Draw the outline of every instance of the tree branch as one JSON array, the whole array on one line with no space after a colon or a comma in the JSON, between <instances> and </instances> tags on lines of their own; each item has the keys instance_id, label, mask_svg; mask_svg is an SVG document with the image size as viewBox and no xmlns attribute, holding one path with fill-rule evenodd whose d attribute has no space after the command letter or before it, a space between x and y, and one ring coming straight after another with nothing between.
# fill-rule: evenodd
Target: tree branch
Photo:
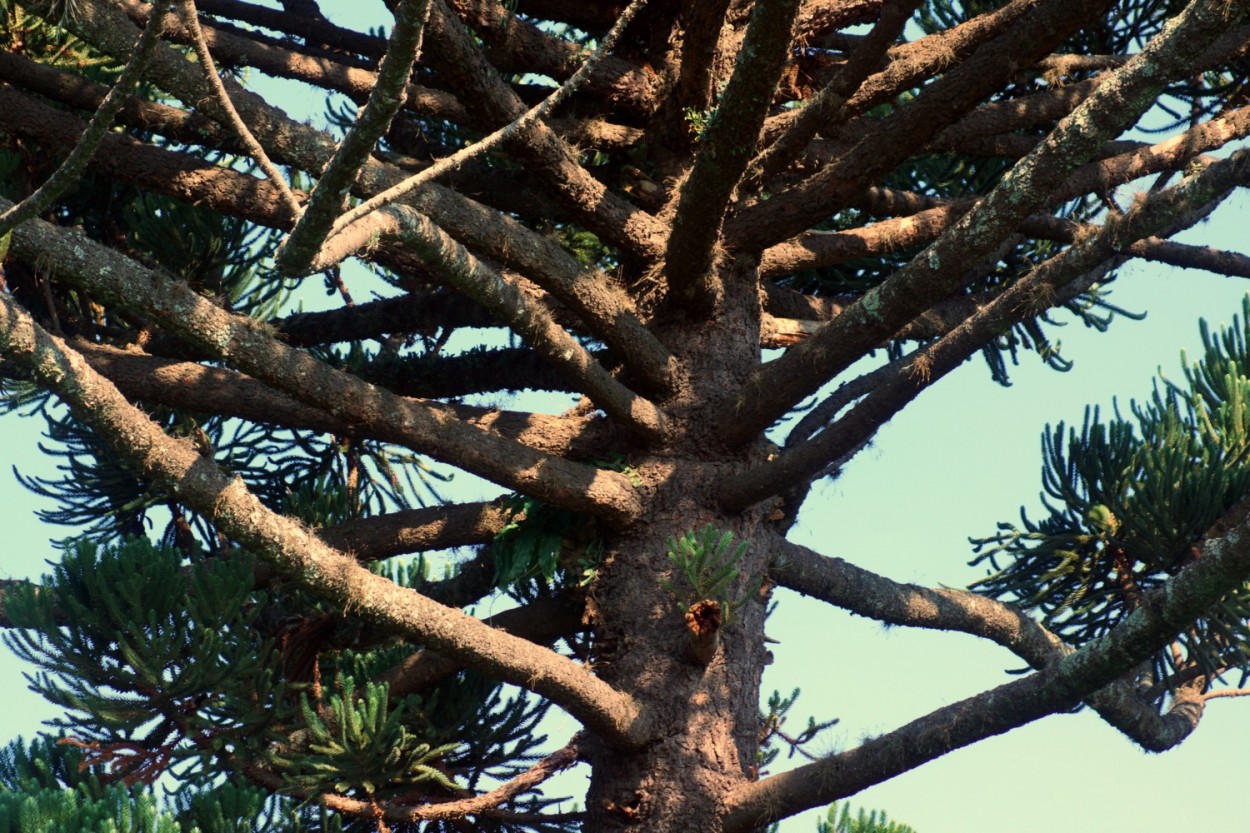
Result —
<instances>
[{"instance_id":1,"label":"tree branch","mask_svg":"<svg viewBox=\"0 0 1250 833\"><path fill-rule=\"evenodd\" d=\"M875 430L918 395L1015 321L1033 316L1062 299L1061 292L1079 291L1085 287L1068 288L1068 284L1098 269L1100 264L1129 251L1137 240L1166 228L1174 231L1205 217L1208 206L1223 199L1234 187L1250 182L1250 152L1243 150L1194 174L1171 188L1144 196L1126 216L1110 218L1100 231L1043 263L976 312L939 341L917 353L888 380L882 382L843 418L820 432L814 439L726 482L720 493L726 507L740 509L787 489L820 471L826 464L865 442Z\"/></svg>"},{"instance_id":2,"label":"tree branch","mask_svg":"<svg viewBox=\"0 0 1250 833\"><path fill-rule=\"evenodd\" d=\"M116 82L104 97L70 153L47 180L35 191L16 205L0 213L0 239L23 221L41 214L56 201L59 196L78 181L104 137L108 134L114 119L127 101L134 86L142 79L165 27L164 22L167 16L162 9L161 13L152 15L134 46L134 51Z\"/></svg>"},{"instance_id":3,"label":"tree branch","mask_svg":"<svg viewBox=\"0 0 1250 833\"><path fill-rule=\"evenodd\" d=\"M566 145L543 122L537 121L520 133L508 146L521 158L537 166L544 174L544 183L557 193L584 226L631 258L656 258L666 230L656 219L609 190L582 167ZM454 89L462 91L462 99L471 100L498 124L512 121L524 112L525 107L474 43L461 21L440 0L436 0L430 23L434 37L430 44L431 56Z\"/></svg>"},{"instance_id":4,"label":"tree branch","mask_svg":"<svg viewBox=\"0 0 1250 833\"><path fill-rule=\"evenodd\" d=\"M914 98L883 119L864 119L844 138L848 151L800 184L742 211L724 227L727 244L733 249L755 251L795 235L819 223L850 203L860 192L926 146L932 137L996 91L1020 68L1032 64L1106 6L1104 2L1082 4L1078 9L1054 0L1018 0L1027 12L964 61L928 85ZM859 92L862 96L870 84L866 82Z\"/></svg>"},{"instance_id":5,"label":"tree branch","mask_svg":"<svg viewBox=\"0 0 1250 833\"><path fill-rule=\"evenodd\" d=\"M176 0L178 16L188 31L196 54L201 65L206 83L219 110L218 120L230 126L247 151L278 190L292 217L300 216L300 206L287 183L237 112L219 75L199 24L194 0Z\"/></svg>"},{"instance_id":6,"label":"tree branch","mask_svg":"<svg viewBox=\"0 0 1250 833\"><path fill-rule=\"evenodd\" d=\"M625 476L545 455L466 425L443 408L395 395L328 366L305 353L285 345L251 319L225 312L184 284L150 271L75 231L64 231L41 221L29 221L14 231L13 250L20 258L48 257L58 265L58 277L91 289L99 298L137 307L166 327L211 355L228 360L248 374L343 419L359 424L363 430L403 436L402 444L515 489L565 507L602 517L612 523L626 523L640 512L640 500Z\"/></svg>"},{"instance_id":7,"label":"tree branch","mask_svg":"<svg viewBox=\"0 0 1250 833\"><path fill-rule=\"evenodd\" d=\"M403 443L403 433L379 426L376 433L353 421L343 419L313 405L304 404L248 376L229 369L164 358L78 340L73 345L98 372L108 377L127 397L195 413L217 413L261 423L308 430L340 436ZM554 416L456 404L426 403L453 418L544 453L582 459L604 454L610 445L612 434L605 420L590 417Z\"/></svg>"},{"instance_id":8,"label":"tree branch","mask_svg":"<svg viewBox=\"0 0 1250 833\"><path fill-rule=\"evenodd\" d=\"M932 589L893 581L845 561L823 555L769 533L765 544L771 554L770 575L779 585L858 614L893 625L959 632L987 639L1013 652L1035 669L1043 669L1076 651L1020 609L977 594L948 588ZM1172 700L1166 713L1160 714L1155 705L1141 698L1131 680L1122 678L1084 698L1107 722L1147 750L1161 752L1180 744L1197 726L1204 709L1192 696Z\"/></svg>"},{"instance_id":9,"label":"tree branch","mask_svg":"<svg viewBox=\"0 0 1250 833\"><path fill-rule=\"evenodd\" d=\"M60 396L81 420L93 427L124 459L212 520L214 525L270 565L324 599L372 623L454 657L475 669L535 692L564 707L582 723L612 743L633 746L646 737L647 724L637 704L573 662L516 637L512 637L370 572L348 557L326 546L297 522L266 509L239 479L226 474L211 460L200 455L190 441L171 438L61 341L42 330L9 296L0 294L0 351L29 370L39 383Z\"/></svg>"},{"instance_id":10,"label":"tree branch","mask_svg":"<svg viewBox=\"0 0 1250 833\"><path fill-rule=\"evenodd\" d=\"M874 69L878 67L889 46L896 40L922 0L892 0L884 4L880 18L871 32L822 90L800 110L788 112L779 117L772 127L776 129L785 125L777 139L753 160L744 178L744 190L752 191L794 161L817 133L837 128L849 115L848 100Z\"/></svg>"},{"instance_id":11,"label":"tree branch","mask_svg":"<svg viewBox=\"0 0 1250 833\"><path fill-rule=\"evenodd\" d=\"M440 186L431 183L412 197L411 204L476 251L483 252L504 263L524 258L528 274L558 267L563 273L587 274L566 251L553 267L537 256L548 252L552 243L501 214ZM337 143L323 132L293 120L261 98L235 85L230 91L233 102L256 135L266 146L271 154L315 174L320 172L332 156ZM90 2L67 22L75 33L108 54L127 54L133 27L119 9ZM174 50L158 46L151 70L155 82L185 102L195 103L206 96L202 75ZM372 160L362 168L355 192L367 197L401 181L408 175L401 168ZM25 0L35 13L51 13L46 0ZM132 0L117 0L138 15L145 15L147 6L139 6Z\"/></svg>"},{"instance_id":12,"label":"tree branch","mask_svg":"<svg viewBox=\"0 0 1250 833\"><path fill-rule=\"evenodd\" d=\"M485 624L538 644L547 646L580 630L584 607L565 597L558 596L544 598L484 619ZM409 655L382 675L380 680L387 683L390 698L395 699L427 690L463 668L463 664L452 658L428 649L422 649Z\"/></svg>"},{"instance_id":13,"label":"tree branch","mask_svg":"<svg viewBox=\"0 0 1250 833\"><path fill-rule=\"evenodd\" d=\"M720 294L719 279L712 267L724 211L756 147L761 125L770 105L777 79L789 53L792 29L800 0L758 0L732 75L702 136L691 173L682 185L665 254L664 273L668 280L669 298L703 315L711 312Z\"/></svg>"},{"instance_id":14,"label":"tree branch","mask_svg":"<svg viewBox=\"0 0 1250 833\"><path fill-rule=\"evenodd\" d=\"M663 434L664 416L655 405L627 388L611 376L579 343L554 321L548 311L525 296L417 211L404 205L395 205L375 216L371 229L383 228L385 235L401 242L435 267L447 282L489 310L547 358L569 382L588 395L596 405L623 424L654 440ZM351 236L345 232L334 240L345 240Z\"/></svg>"},{"instance_id":15,"label":"tree branch","mask_svg":"<svg viewBox=\"0 0 1250 833\"><path fill-rule=\"evenodd\" d=\"M746 386L741 406L723 426L730 442L743 442L761 432L787 409L924 310L963 285L967 272L986 256L1103 144L1135 120L1170 80L1187 72L1191 60L1228 25L1227 6L1215 2L1191 4L1182 14L1170 20L1164 30L1058 126L1034 152L1017 164L975 208L965 215L928 248L818 334L757 371Z\"/></svg>"},{"instance_id":16,"label":"tree branch","mask_svg":"<svg viewBox=\"0 0 1250 833\"><path fill-rule=\"evenodd\" d=\"M1243 511L1227 534L1207 541L1200 556L1159 589L1146 595L1141 605L1103 637L1026 677L943 708L851 750L736 789L729 798L724 824L725 833L738 833L854 793L962 747L1078 705L1081 700L1124 675L1170 641L1224 595L1250 578L1250 519Z\"/></svg>"},{"instance_id":17,"label":"tree branch","mask_svg":"<svg viewBox=\"0 0 1250 833\"><path fill-rule=\"evenodd\" d=\"M360 561L375 561L403 554L489 543L504 526L507 516L497 501L460 504L446 504L416 509L410 509L343 522L317 531L317 536L330 547L353 556Z\"/></svg>"},{"instance_id":18,"label":"tree branch","mask_svg":"<svg viewBox=\"0 0 1250 833\"><path fill-rule=\"evenodd\" d=\"M323 805L340 813L374 819L402 823L414 823L425 820L460 820L467 816L489 816L489 811L532 789L561 771L576 764L578 760L578 735L574 737L566 746L537 762L526 771L487 793L452 801L425 804L415 807L404 806L395 801L386 799L375 803L333 794L325 794L319 797ZM540 813L532 817L531 824L541 824L549 817Z\"/></svg>"},{"instance_id":19,"label":"tree branch","mask_svg":"<svg viewBox=\"0 0 1250 833\"><path fill-rule=\"evenodd\" d=\"M431 0L401 0L393 6L394 22L385 54L378 68L376 82L365 105L349 129L319 178L299 219L275 255L275 267L286 273L299 273L311 261L329 233L331 226L344 209L352 184L377 142L386 132L402 106L404 89L420 53ZM179 0L190 5L194 0Z\"/></svg>"}]
</instances>

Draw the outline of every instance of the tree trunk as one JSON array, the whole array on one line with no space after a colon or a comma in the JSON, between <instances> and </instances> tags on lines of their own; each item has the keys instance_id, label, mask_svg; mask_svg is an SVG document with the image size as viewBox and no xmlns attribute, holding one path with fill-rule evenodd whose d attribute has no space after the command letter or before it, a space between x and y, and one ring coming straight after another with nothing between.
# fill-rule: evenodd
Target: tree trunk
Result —
<instances>
[{"instance_id":1,"label":"tree trunk","mask_svg":"<svg viewBox=\"0 0 1250 833\"><path fill-rule=\"evenodd\" d=\"M758 359L759 303L753 291L755 263L745 260L724 265L717 276L725 286L716 315L699 327L676 321L664 336L684 367L701 367L700 374L689 374L665 407L677 416L666 447L633 464L644 486L644 522L614 538L592 592L588 611L598 635L597 671L608 683L643 702L657 704L658 741L630 752L591 742L586 753L594 773L587 798L588 819L583 830L719 831L723 797L731 787L755 776L759 746L759 690L764 658L764 623L768 599L759 591L765 555L747 550L737 563L738 577L726 593L718 648L708 664L700 664L690 652L692 634L683 616L683 607L704 600L685 596L669 554L671 544L689 531L710 527L735 534L727 557L763 518L761 512L730 516L717 508L714 497L719 482L767 452L763 446L727 454L708 430L732 404L727 398ZM678 586L668 590L661 579Z\"/></svg>"}]
</instances>

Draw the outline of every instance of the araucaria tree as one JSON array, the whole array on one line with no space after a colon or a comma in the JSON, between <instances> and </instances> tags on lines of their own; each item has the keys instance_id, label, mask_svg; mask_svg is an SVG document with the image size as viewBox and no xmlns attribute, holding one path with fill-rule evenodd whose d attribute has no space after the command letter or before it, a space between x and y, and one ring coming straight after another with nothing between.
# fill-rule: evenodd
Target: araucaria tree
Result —
<instances>
[{"instance_id":1,"label":"araucaria tree","mask_svg":"<svg viewBox=\"0 0 1250 833\"><path fill-rule=\"evenodd\" d=\"M1250 176L1250 156L1235 147L1250 131L1247 4L1230 0L650 0L387 0L383 30L348 29L305 0L270 8L241 0L5 0L0 59L0 367L6 409L42 415L65 476L25 481L60 502L46 519L76 526L53 573L38 585L7 581L1 609L11 648L40 667L34 687L67 710L59 738L9 748L0 761L0 828L86 830L120 817L134 830L628 830L744 833L833 801L987 737L1084 704L1150 751L1174 747L1196 727L1208 698L1237 693L1250 662L1250 468L1250 363L1244 322L1214 336L1184 385L1165 384L1130 414L1047 435L1049 516L981 541L988 577L970 592L905 585L785 539L813 483L838 473L892 416L977 353L1001 383L1022 351L1063 369L1048 335L1054 315L1104 329L1116 310L1103 288L1130 257L1250 278L1250 258L1167 239L1201 220ZM766 620L778 585L888 624L959 631L1000 644L1034 671L850 748L780 773L768 765L778 746L807 740L778 730L788 699L760 706ZM542 783L579 761L592 773L579 807L554 804ZM443 478L458 469L499 487L491 502L445 502ZM569 713L582 730L542 748L535 725L549 705ZM318 90L317 111L288 114L277 78ZM177 801L162 805L148 786L167 776L184 784ZM485 620L473 615L501 593L518 604ZM300 312L311 290L326 290L329 310ZM451 560L423 554L474 546Z\"/></svg>"}]
</instances>

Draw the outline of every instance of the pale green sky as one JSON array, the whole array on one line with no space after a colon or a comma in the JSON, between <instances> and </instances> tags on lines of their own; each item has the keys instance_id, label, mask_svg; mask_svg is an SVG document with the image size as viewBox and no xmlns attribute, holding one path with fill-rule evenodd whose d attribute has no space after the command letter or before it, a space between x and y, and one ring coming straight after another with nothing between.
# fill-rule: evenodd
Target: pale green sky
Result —
<instances>
[{"instance_id":1,"label":"pale green sky","mask_svg":"<svg viewBox=\"0 0 1250 833\"><path fill-rule=\"evenodd\" d=\"M1056 373L1026 354L1008 390L994 385L979 357L954 372L889 424L836 482L817 487L792 538L823 552L843 557L897 580L962 587L980 575L966 564L972 554L966 538L989 534L998 520L1017 521L1021 504L1036 512L1040 480L1039 436L1046 422L1081 420L1084 406L1147 396L1158 365L1177 378L1178 350L1199 347L1197 319L1204 316L1214 325L1228 324L1250 282L1134 263L1122 271L1111 300L1131 310L1150 312L1145 322L1119 320L1105 336L1072 324L1062 335L1064 354L1077 362L1071 373ZM1175 751L1148 756L1090 713L1053 717L953 754L855 797L854 803L884 808L922 833L1010 830L1016 833L1110 833L1223 827L1248 771L1243 761L1250 746L1250 701L1216 700L1193 737ZM780 605L767 630L779 643L764 690L803 688L794 726L801 727L807 713L842 721L828 733L825 750L839 750L1008 679L1003 670L1021 666L1009 652L971 637L883 628L779 590ZM51 474L36 446L39 422L7 418L3 422L0 492L6 539L0 577L36 576L52 552L45 542L64 531L41 527L31 512L46 503L17 486L10 465L28 474ZM2 651L5 707L0 713L0 739L33 732L50 711L25 689L14 660ZM1211 221L1181 238L1244 251L1245 199L1239 194ZM557 744L575 729L566 717L548 727ZM814 829L807 819L782 825L787 833Z\"/></svg>"}]
</instances>

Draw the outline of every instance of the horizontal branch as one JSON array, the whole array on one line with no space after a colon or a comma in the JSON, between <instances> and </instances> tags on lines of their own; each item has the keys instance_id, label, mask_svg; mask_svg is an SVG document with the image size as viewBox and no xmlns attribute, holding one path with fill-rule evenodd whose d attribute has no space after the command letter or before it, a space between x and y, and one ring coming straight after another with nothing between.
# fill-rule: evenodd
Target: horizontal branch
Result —
<instances>
[{"instance_id":1,"label":"horizontal branch","mask_svg":"<svg viewBox=\"0 0 1250 833\"><path fill-rule=\"evenodd\" d=\"M547 309L524 295L419 212L405 205L392 205L376 213L369 222L370 235L381 230L382 236L399 241L437 269L443 280L490 311L551 362L567 380L613 418L649 439L657 439L663 434L664 416L653 403L635 393L610 375L579 342L555 322ZM332 243L353 237L346 232L334 239Z\"/></svg>"},{"instance_id":2,"label":"horizontal branch","mask_svg":"<svg viewBox=\"0 0 1250 833\"><path fill-rule=\"evenodd\" d=\"M405 510L347 521L317 531L317 536L328 545L361 561L375 561L403 554L489 543L506 523L506 513L497 501L459 504L448 504Z\"/></svg>"},{"instance_id":3,"label":"horizontal branch","mask_svg":"<svg viewBox=\"0 0 1250 833\"><path fill-rule=\"evenodd\" d=\"M376 625L452 656L469 666L547 697L611 743L634 746L643 740L646 726L638 705L577 664L525 640L508 635L375 574L320 541L297 521L271 512L242 483L198 452L191 441L169 437L62 341L42 330L9 296L0 294L0 353L27 368L38 383L57 394L83 422L93 427L130 465L209 518L219 530L316 595Z\"/></svg>"},{"instance_id":4,"label":"horizontal branch","mask_svg":"<svg viewBox=\"0 0 1250 833\"><path fill-rule=\"evenodd\" d=\"M483 621L488 625L537 644L547 646L582 629L583 606L566 597L556 596L543 598L489 617ZM464 668L463 664L453 658L429 649L423 649L410 654L380 676L380 681L388 683L388 696L394 700L425 691Z\"/></svg>"},{"instance_id":5,"label":"horizontal branch","mask_svg":"<svg viewBox=\"0 0 1250 833\"><path fill-rule=\"evenodd\" d=\"M426 291L413 291L401 296L382 298L324 311L294 313L269 322L281 333L288 344L299 347L326 345L341 342L383 338L387 335L398 334L434 333L469 327L489 328L500 324L479 305L457 293L441 289Z\"/></svg>"},{"instance_id":6,"label":"horizontal branch","mask_svg":"<svg viewBox=\"0 0 1250 833\"><path fill-rule=\"evenodd\" d=\"M294 397L361 426L362 431L402 436L401 444L509 487L573 510L587 512L617 524L629 522L641 511L639 499L627 477L549 456L464 424L445 408L396 395L369 384L285 344L252 319L226 312L181 282L145 268L74 230L63 230L42 221L30 221L14 231L13 251L23 259L46 258L57 265L58 278L89 289L99 298L125 306L133 306L195 346Z\"/></svg>"},{"instance_id":7,"label":"horizontal branch","mask_svg":"<svg viewBox=\"0 0 1250 833\"><path fill-rule=\"evenodd\" d=\"M767 543L771 556L770 577L782 586L858 614L892 625L966 633L1004 646L1035 669L1043 669L1076 650L1020 609L968 591L945 588L934 589L899 583L837 558L828 557L769 532ZM1193 732L1202 716L1202 707L1188 698L1171 702L1163 715L1150 703L1140 699L1132 681L1120 679L1084 698L1104 719L1146 749L1158 752L1177 746Z\"/></svg>"},{"instance_id":8,"label":"horizontal branch","mask_svg":"<svg viewBox=\"0 0 1250 833\"><path fill-rule=\"evenodd\" d=\"M951 751L1076 706L1084 698L1125 675L1176 636L1228 592L1250 580L1250 517L1242 506L1238 514L1228 518L1231 527L1224 535L1207 541L1200 556L1158 590L1146 594L1141 605L1105 635L1031 675L938 710L846 752L736 789L730 796L724 826L725 833L741 833L780 818L845 797L935 759Z\"/></svg>"},{"instance_id":9,"label":"horizontal branch","mask_svg":"<svg viewBox=\"0 0 1250 833\"><path fill-rule=\"evenodd\" d=\"M72 344L98 372L109 378L128 398L195 413L215 413L261 423L361 439L371 439L402 444L403 434L380 424L371 428L336 416L323 409L299 401L244 374L229 369L151 355L78 340ZM428 403L456 419L545 453L581 459L603 455L614 442L607 422L601 418L578 416L556 416L458 404Z\"/></svg>"}]
</instances>

